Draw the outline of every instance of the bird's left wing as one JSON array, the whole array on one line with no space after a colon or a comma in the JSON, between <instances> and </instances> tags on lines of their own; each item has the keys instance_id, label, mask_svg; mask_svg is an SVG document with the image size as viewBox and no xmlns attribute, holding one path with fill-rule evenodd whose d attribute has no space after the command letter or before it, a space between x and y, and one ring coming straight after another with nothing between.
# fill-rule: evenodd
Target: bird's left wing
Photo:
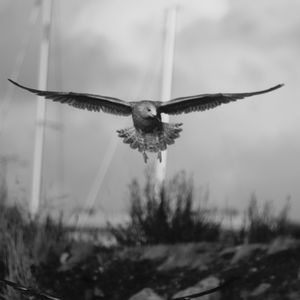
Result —
<instances>
[{"instance_id":1,"label":"bird's left wing","mask_svg":"<svg viewBox=\"0 0 300 300\"><path fill-rule=\"evenodd\" d=\"M23 86L12 80L8 79L11 82L17 86L33 93L40 96L44 96L46 99L50 99L57 102L65 103L77 108L90 110L91 111L102 111L108 113L125 116L130 115L132 111L132 107L130 103L117 98L110 97L104 96L81 93L48 91L44 91L30 88Z\"/></svg>"},{"instance_id":2,"label":"bird's left wing","mask_svg":"<svg viewBox=\"0 0 300 300\"><path fill-rule=\"evenodd\" d=\"M248 97L265 93L275 90L283 86L283 83L275 86L268 89L254 92L244 93L229 93L221 94L223 93L213 94L204 94L185 97L176 98L166 102L161 102L159 108L158 107L159 112L169 114L176 114L187 113L195 111L202 111L214 108L222 104L227 103Z\"/></svg>"}]
</instances>

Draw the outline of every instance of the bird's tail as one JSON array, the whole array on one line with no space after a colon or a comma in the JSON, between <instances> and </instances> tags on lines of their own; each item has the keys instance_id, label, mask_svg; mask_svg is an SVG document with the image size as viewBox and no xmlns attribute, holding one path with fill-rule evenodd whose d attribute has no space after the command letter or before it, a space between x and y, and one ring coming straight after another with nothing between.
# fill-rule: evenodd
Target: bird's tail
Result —
<instances>
[{"instance_id":1,"label":"bird's tail","mask_svg":"<svg viewBox=\"0 0 300 300\"><path fill-rule=\"evenodd\" d=\"M171 124L167 123L162 123L161 128L154 131L150 133L145 133L136 129L135 127L131 127L123 129L117 131L119 136L119 137L123 138L123 142L129 144L131 148L136 149L143 153L144 159L146 163L148 158L145 152L151 152L158 153L158 158L161 162L161 151L166 150L167 146L172 144L176 141L174 140L179 137L179 133L183 130L179 127L183 124L181 123L175 123Z\"/></svg>"}]
</instances>

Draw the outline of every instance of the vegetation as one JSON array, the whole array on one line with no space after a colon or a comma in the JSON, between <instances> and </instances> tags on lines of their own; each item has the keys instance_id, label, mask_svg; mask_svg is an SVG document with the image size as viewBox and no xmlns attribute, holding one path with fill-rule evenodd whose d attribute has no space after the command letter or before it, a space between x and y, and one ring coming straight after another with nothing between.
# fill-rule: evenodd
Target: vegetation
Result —
<instances>
[{"instance_id":1,"label":"vegetation","mask_svg":"<svg viewBox=\"0 0 300 300\"><path fill-rule=\"evenodd\" d=\"M130 196L130 205L129 210L130 220L127 224L116 227L110 226L110 230L120 245L140 245L166 243L168 244L192 242L207 241L220 241L224 236L224 231L230 231L231 239L235 244L242 243L246 241L250 243L267 243L279 236L291 236L296 238L300 238L300 229L298 225L293 223L289 220L290 202L288 196L285 204L279 213L275 214L273 211L271 202L266 202L261 209L258 204L258 200L255 194L252 194L247 208L244 213L244 221L240 228L236 229L224 230L216 217L216 209L207 207L208 198L208 194L201 195L200 199L195 199L193 180L187 177L185 173L181 172L169 181L157 187L150 172L146 174L146 181L143 188L135 178L129 186Z\"/></svg>"},{"instance_id":2,"label":"vegetation","mask_svg":"<svg viewBox=\"0 0 300 300\"><path fill-rule=\"evenodd\" d=\"M111 228L111 231L121 245L133 245L148 244L169 243L169 244L189 242L208 241L217 241L220 230L220 224L215 221L214 210L205 209L200 206L195 207L194 188L192 180L187 178L185 173L181 172L170 181L159 186L155 182L152 178L151 174L147 173L145 185L142 189L137 180L133 180L129 187L130 193L130 210L129 208L130 219L130 223L115 228ZM197 203L203 203L202 199Z\"/></svg>"},{"instance_id":3,"label":"vegetation","mask_svg":"<svg viewBox=\"0 0 300 300\"><path fill-rule=\"evenodd\" d=\"M35 275L37 269L50 263L54 255L58 256L70 241L67 236L66 232L61 221L57 223L53 221L49 217L42 223L30 221L19 207L10 207L0 204L0 262L1 268L0 275L1 277L28 287L37 287L37 279ZM20 293L9 287L2 289L0 294L2 299L12 300L23 299Z\"/></svg>"},{"instance_id":4,"label":"vegetation","mask_svg":"<svg viewBox=\"0 0 300 300\"><path fill-rule=\"evenodd\" d=\"M277 215L273 213L273 210L271 202L265 202L261 209L258 204L258 200L255 194L252 194L249 203L248 207L244 214L244 223L240 230L240 237L250 243L267 243L279 236L291 236L299 239L300 235L299 226L293 223L289 220L290 202L290 197L287 197L287 200L285 204Z\"/></svg>"},{"instance_id":5,"label":"vegetation","mask_svg":"<svg viewBox=\"0 0 300 300\"><path fill-rule=\"evenodd\" d=\"M200 279L199 274L193 270L180 271L180 278L173 280L174 273L157 273L156 269L159 262L141 261L134 262L128 257L120 262L120 258L115 255L116 249L107 249L90 244L92 251L85 251L89 246L82 241L74 242L70 234L70 229L64 225L62 219L54 221L49 217L44 220L31 221L25 211L18 207L7 206L8 198L6 189L0 189L0 277L16 282L22 285L39 289L68 298L72 295L71 299L87 299L86 290L95 295L100 299L102 294L111 295L111 299L118 299L115 288L117 284L122 290L122 296L131 294L142 288L150 281L158 289L168 294ZM126 224L115 227L111 225L107 228L115 237L121 247L125 246L184 243L208 241L220 247L224 230L221 225L221 221L217 221L216 210L208 206L209 193L203 193L196 199L193 181L182 172L161 186L157 186L148 172L146 176L145 184L141 185L137 180L133 180L129 186L130 204L129 209L130 221ZM267 243L279 236L288 236L300 238L300 227L289 222L289 200L278 214L274 214L271 203L267 203L261 208L258 204L257 198L254 193L244 214L244 222L240 228L231 232L235 244L239 244L246 241L250 243ZM21 294L8 287L0 286L0 299L15 300L24 299ZM209 270L220 271L220 263L227 267L230 262L219 258L214 264L209 266ZM71 257L72 263L68 261L67 256ZM168 282L173 282L173 285L167 286ZM79 260L75 261L76 255Z\"/></svg>"}]
</instances>

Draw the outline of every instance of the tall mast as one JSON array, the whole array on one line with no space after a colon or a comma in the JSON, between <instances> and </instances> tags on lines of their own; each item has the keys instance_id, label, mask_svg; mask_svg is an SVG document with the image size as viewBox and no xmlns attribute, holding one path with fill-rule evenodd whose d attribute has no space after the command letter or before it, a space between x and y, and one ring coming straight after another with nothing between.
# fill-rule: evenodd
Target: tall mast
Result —
<instances>
[{"instance_id":1,"label":"tall mast","mask_svg":"<svg viewBox=\"0 0 300 300\"><path fill-rule=\"evenodd\" d=\"M172 86L173 73L174 53L176 34L176 24L178 6L174 6L169 8L166 12L165 29L164 49L163 56L162 77L161 100L166 101L170 100L171 96ZM166 175L167 159L167 150L162 152L162 162L156 162L156 177L157 183L162 183L164 180ZM162 118L162 122L169 122L169 116L163 113Z\"/></svg>"},{"instance_id":2,"label":"tall mast","mask_svg":"<svg viewBox=\"0 0 300 300\"><path fill-rule=\"evenodd\" d=\"M46 101L42 97L38 97L37 102L36 119L36 123L35 142L34 146L33 169L32 188L32 192L30 206L30 214L33 219L37 215L39 208L41 196L42 170L43 168L43 149L44 145L45 125L46 105ZM47 90L48 72L50 41L51 16L52 14L52 0L43 0L42 3L42 39L40 49L39 74L38 87L41 90Z\"/></svg>"}]
</instances>

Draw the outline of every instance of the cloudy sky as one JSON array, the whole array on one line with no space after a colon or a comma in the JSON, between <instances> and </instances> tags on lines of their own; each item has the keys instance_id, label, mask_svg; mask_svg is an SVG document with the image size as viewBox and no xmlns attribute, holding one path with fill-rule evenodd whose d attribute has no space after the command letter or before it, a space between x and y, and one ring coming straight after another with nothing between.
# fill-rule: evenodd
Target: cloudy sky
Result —
<instances>
[{"instance_id":1,"label":"cloudy sky","mask_svg":"<svg viewBox=\"0 0 300 300\"><path fill-rule=\"evenodd\" d=\"M193 175L196 189L209 188L211 204L221 207L229 205L242 210L247 206L251 193L255 192L261 202L270 200L278 210L284 205L287 195L291 196L292 218L300 218L300 189L299 185L300 163L300 103L298 93L298 86L300 79L300 3L296 0L260 1L259 6L250 0L155 1L137 0L85 0L55 0L54 4L51 33L51 48L48 89L84 92L115 96L126 100L159 99L160 92L164 23L166 8L178 4L178 11L172 97L214 92L248 92L266 88L279 83L286 83L285 87L272 93L259 96L222 106L210 111L179 116L170 119L184 123L181 138L168 150L167 178L182 170ZM47 127L44 162L43 193L47 208L62 210L67 214L84 206L98 172L108 152L114 152L95 204L107 216L119 215L125 212L128 206L128 185L133 177L141 177L145 169L141 154L121 142L115 131L131 124L130 118L83 111L70 107L48 102L47 115L50 124L62 124L61 129ZM41 17L33 24L30 18L35 1L11 0L0 0L0 31L1 35L0 78L0 114L1 118L0 155L15 158L7 164L7 181L11 200L26 203L30 197L36 100L34 96L17 89L11 90L6 79L17 74L17 80L28 86L37 87L39 52L41 37ZM27 35L29 41L22 66L16 71L17 59L22 51Z\"/></svg>"}]
</instances>

